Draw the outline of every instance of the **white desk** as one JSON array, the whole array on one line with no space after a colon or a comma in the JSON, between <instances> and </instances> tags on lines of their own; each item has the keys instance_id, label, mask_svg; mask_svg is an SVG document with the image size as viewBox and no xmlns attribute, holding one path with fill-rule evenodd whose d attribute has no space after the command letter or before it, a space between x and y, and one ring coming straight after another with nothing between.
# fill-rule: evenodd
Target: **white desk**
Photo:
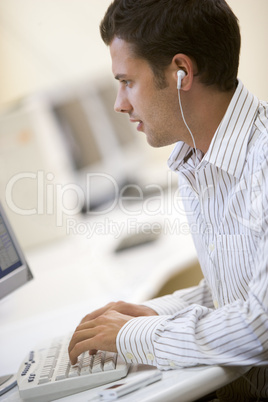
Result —
<instances>
[{"instance_id":1,"label":"white desk","mask_svg":"<svg viewBox=\"0 0 268 402\"><path fill-rule=\"evenodd\" d=\"M190 235L166 233L154 243L119 254L113 252L117 241L111 233L102 233L95 230L93 235L89 240L85 235L73 234L58 242L28 253L26 255L35 279L0 302L0 320L1 324L0 339L0 375L16 372L21 362L30 350L43 341L73 330L84 315L110 301L122 299L131 302L140 302L151 296L160 285L167 273L185 265L195 258L195 251ZM212 391L236 378L239 374L233 369L225 369L218 367L208 367L201 369L180 370L165 372L162 381L121 399L121 401L170 401L174 400L189 401ZM62 401L96 401L96 389L62 399ZM20 401L17 388L0 397L1 402ZM98 217L94 220L107 226L107 216ZM122 222L123 218L121 214L112 216L115 222ZM143 222L144 216L140 215L137 219ZM185 217L181 216L181 224L186 221ZM162 215L162 224L166 218ZM90 219L90 224L95 221ZM83 218L77 218L84 222Z\"/></svg>"},{"instance_id":2,"label":"white desk","mask_svg":"<svg viewBox=\"0 0 268 402\"><path fill-rule=\"evenodd\" d=\"M208 367L196 368L163 372L163 377L160 381L122 397L118 400L122 402L190 402L207 394L237 378L238 374L236 369L224 368L215 366L213 367ZM73 395L58 399L59 402L101 402L97 392L106 386L102 386ZM19 395L18 388L16 387L0 398L0 402L21 402ZM139 366L134 366L129 373L127 378L134 376L141 372L150 368Z\"/></svg>"}]
</instances>

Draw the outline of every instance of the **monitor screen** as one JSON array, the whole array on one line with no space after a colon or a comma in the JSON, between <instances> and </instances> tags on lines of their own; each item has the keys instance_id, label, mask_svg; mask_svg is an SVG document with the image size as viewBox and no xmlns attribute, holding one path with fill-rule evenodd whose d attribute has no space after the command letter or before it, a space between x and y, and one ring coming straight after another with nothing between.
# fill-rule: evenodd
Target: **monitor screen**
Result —
<instances>
[{"instance_id":1,"label":"monitor screen","mask_svg":"<svg viewBox=\"0 0 268 402\"><path fill-rule=\"evenodd\" d=\"M27 264L22 251L20 248L14 233L9 223L6 215L0 202L0 299L7 295L28 281L33 277L31 272Z\"/></svg>"},{"instance_id":2,"label":"monitor screen","mask_svg":"<svg viewBox=\"0 0 268 402\"><path fill-rule=\"evenodd\" d=\"M104 203L113 203L118 191L127 184L138 181L136 173L140 165L141 153L137 137L127 117L114 112L113 106L116 96L116 90L113 84L105 80L101 82L89 82L82 87L78 86L49 94L47 100L53 120L61 136L76 183L84 193L86 198L83 211L97 208Z\"/></svg>"},{"instance_id":3,"label":"monitor screen","mask_svg":"<svg viewBox=\"0 0 268 402\"><path fill-rule=\"evenodd\" d=\"M91 128L85 111L81 102L77 97L72 99L69 99L54 107L54 112L59 122L65 137L66 143L73 159L75 169L79 170L101 161L102 155L99 148Z\"/></svg>"},{"instance_id":4,"label":"monitor screen","mask_svg":"<svg viewBox=\"0 0 268 402\"><path fill-rule=\"evenodd\" d=\"M62 134L75 170L79 171L89 172L96 171L110 173L114 175L115 164L122 163L121 168L125 171L126 165L129 161L129 155L125 157L126 147L137 147L137 135L135 135L126 116L122 116L114 111L113 104L116 97L116 91L113 85L108 83L100 85L94 83L86 91L86 86L80 93L77 88L77 93L68 93L58 99L52 99L51 109L60 130Z\"/></svg>"}]
</instances>

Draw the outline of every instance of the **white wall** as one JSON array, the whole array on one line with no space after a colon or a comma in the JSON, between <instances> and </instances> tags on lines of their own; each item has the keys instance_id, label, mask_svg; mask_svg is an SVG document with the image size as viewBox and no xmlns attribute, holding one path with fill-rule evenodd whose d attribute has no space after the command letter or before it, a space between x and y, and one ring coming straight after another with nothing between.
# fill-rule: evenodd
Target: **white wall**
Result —
<instances>
[{"instance_id":1,"label":"white wall","mask_svg":"<svg viewBox=\"0 0 268 402\"><path fill-rule=\"evenodd\" d=\"M110 63L109 52L100 37L98 26L110 1L105 0L0 0L0 51L1 63L0 86L0 103L7 102L30 92L63 82L90 75L110 73Z\"/></svg>"},{"instance_id":2,"label":"white wall","mask_svg":"<svg viewBox=\"0 0 268 402\"><path fill-rule=\"evenodd\" d=\"M261 99L268 101L268 80L267 76L268 66L268 55L267 48L268 26L267 22L268 10L268 0L255 0L254 2L251 0L228 0L228 2L237 16L240 22L242 41L242 45L240 63L239 76L247 87L250 90L256 94Z\"/></svg>"},{"instance_id":3,"label":"white wall","mask_svg":"<svg viewBox=\"0 0 268 402\"><path fill-rule=\"evenodd\" d=\"M1 63L0 86L0 103L7 102L30 92L52 85L90 75L111 74L109 52L100 39L98 26L111 0L0 0L0 53ZM240 20L242 35L242 49L240 69L240 75L245 84L261 98L268 98L268 82L267 78L268 64L268 55L266 42L268 35L267 17L268 13L268 0L227 0Z\"/></svg>"}]
</instances>

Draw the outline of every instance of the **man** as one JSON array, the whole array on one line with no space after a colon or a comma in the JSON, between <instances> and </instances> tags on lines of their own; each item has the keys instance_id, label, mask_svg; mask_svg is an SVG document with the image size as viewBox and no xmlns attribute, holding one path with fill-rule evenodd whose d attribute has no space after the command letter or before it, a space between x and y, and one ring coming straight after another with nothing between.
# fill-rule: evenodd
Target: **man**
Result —
<instances>
[{"instance_id":1,"label":"man","mask_svg":"<svg viewBox=\"0 0 268 402\"><path fill-rule=\"evenodd\" d=\"M129 113L130 121L138 123L137 130L145 133L149 144L158 147L177 143L168 164L178 174L180 191L185 203L185 209L192 212L189 216L189 225L199 229L192 233L205 280L198 286L138 305L121 302L110 304L86 316L76 330L70 343L69 351L71 361L75 363L79 354L86 350L93 354L96 349L117 351L129 362L152 364L163 370L202 364L244 366L252 367L245 376L218 391L220 401L254 401L268 398L268 150L268 105L251 94L237 78L240 47L240 34L237 19L224 0L115 0L109 7L100 27L103 40L110 48L114 76L120 82L115 107L116 112Z\"/></svg>"}]
</instances>

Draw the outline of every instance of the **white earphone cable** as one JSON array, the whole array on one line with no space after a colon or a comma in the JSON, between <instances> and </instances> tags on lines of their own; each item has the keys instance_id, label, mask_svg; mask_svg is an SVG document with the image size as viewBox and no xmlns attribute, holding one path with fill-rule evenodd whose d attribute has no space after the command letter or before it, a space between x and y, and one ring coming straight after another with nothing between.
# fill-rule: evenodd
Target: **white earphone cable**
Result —
<instances>
[{"instance_id":1,"label":"white earphone cable","mask_svg":"<svg viewBox=\"0 0 268 402\"><path fill-rule=\"evenodd\" d=\"M195 169L197 166L197 150L195 142L194 137L185 119L183 110L181 101L180 88L178 88L178 96L180 109L182 118L185 125L187 129L191 136L193 142L195 153Z\"/></svg>"}]
</instances>

